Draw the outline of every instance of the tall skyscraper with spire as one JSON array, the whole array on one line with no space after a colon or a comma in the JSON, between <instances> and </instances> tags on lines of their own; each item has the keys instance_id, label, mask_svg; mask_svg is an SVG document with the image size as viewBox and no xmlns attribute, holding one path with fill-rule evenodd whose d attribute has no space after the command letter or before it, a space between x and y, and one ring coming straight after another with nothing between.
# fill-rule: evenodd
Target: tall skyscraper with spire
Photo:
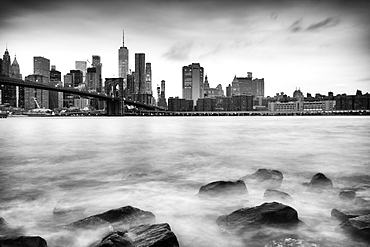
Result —
<instances>
[{"instance_id":1,"label":"tall skyscraper with spire","mask_svg":"<svg viewBox=\"0 0 370 247\"><path fill-rule=\"evenodd\" d=\"M3 76L10 77L14 78L21 79L21 74L19 78L19 66L17 61L15 57L13 64L11 64L11 60L7 47L4 53L1 68L1 75ZM4 104L8 104L11 106L16 107L18 106L17 93L17 88L19 87L8 85L2 85L1 88L1 101L0 103ZM15 74L13 76L13 70Z\"/></svg>"},{"instance_id":2,"label":"tall skyscraper with spire","mask_svg":"<svg viewBox=\"0 0 370 247\"><path fill-rule=\"evenodd\" d=\"M127 75L129 71L129 51L127 47L125 47L124 40L124 31L123 29L122 43L122 47L119 48L118 53L118 77L120 78L124 78L124 83L127 83Z\"/></svg>"}]
</instances>

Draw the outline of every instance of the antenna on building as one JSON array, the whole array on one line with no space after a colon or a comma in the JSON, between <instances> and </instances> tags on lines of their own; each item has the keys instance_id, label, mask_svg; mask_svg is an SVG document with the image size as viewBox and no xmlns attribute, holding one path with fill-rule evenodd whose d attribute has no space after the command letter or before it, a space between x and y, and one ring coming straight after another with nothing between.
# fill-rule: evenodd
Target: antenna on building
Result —
<instances>
[{"instance_id":1,"label":"antenna on building","mask_svg":"<svg viewBox=\"0 0 370 247\"><path fill-rule=\"evenodd\" d=\"M122 32L123 36L122 35L123 46L124 48L124 29Z\"/></svg>"}]
</instances>

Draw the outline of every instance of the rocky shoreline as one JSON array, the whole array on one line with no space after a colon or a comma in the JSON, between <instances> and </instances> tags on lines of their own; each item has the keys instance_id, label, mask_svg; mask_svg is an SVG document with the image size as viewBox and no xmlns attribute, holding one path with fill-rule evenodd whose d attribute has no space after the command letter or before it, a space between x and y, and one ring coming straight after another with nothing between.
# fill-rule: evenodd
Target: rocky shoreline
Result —
<instances>
[{"instance_id":1,"label":"rocky shoreline","mask_svg":"<svg viewBox=\"0 0 370 247\"><path fill-rule=\"evenodd\" d=\"M223 215L219 215L214 223L219 229L219 234L224 237L241 239L245 246L263 246L267 247L288 246L346 246L350 243L356 246L370 246L370 202L357 196L356 190L350 189L339 189L335 187L331 179L320 173L315 174L309 183L306 183L306 192L311 196L331 194L335 194L338 201L342 202L345 208L333 208L330 215L331 219L336 222L337 226L331 234L339 234L344 237L339 241L333 238L327 237L324 241L320 238L314 238L320 234L313 226L306 223L300 218L298 212L293 206L295 199L286 192L280 189L284 179L283 173L276 170L260 169L254 173L232 181L214 181L200 187L197 196L202 200L221 200L232 197L248 197L249 190L258 188L265 203L251 207L243 207ZM181 242L173 231L168 223L157 223L155 214L130 206L125 206L77 220L66 225L62 225L52 229L58 234L58 241L53 241L52 246L111 247L131 246L136 247L172 247L181 246ZM49 243L41 236L26 236L23 229L13 227L0 217L0 247L47 247ZM84 245L77 245L73 241L73 236L78 234L86 238ZM60 211L54 211L56 215Z\"/></svg>"}]
</instances>

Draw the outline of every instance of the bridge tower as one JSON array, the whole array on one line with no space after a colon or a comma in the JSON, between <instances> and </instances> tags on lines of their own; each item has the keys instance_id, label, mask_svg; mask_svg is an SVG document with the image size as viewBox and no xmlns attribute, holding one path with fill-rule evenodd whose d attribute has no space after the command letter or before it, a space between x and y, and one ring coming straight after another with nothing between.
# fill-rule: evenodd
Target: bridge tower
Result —
<instances>
[{"instance_id":1,"label":"bridge tower","mask_svg":"<svg viewBox=\"0 0 370 247\"><path fill-rule=\"evenodd\" d=\"M124 78L106 78L105 85L105 90L107 95L113 98L111 99L113 100L107 100L107 115L114 116L120 116L125 115L124 108L125 110L124 99L124 90L126 87L124 80Z\"/></svg>"}]
</instances>

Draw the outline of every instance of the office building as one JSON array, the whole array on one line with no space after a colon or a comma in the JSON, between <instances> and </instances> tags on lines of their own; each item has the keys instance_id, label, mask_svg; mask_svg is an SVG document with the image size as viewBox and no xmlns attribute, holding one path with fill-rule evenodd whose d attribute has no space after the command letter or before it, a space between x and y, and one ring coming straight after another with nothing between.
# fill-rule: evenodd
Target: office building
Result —
<instances>
[{"instance_id":1,"label":"office building","mask_svg":"<svg viewBox=\"0 0 370 247\"><path fill-rule=\"evenodd\" d=\"M34 63L34 74L37 75L41 75L47 78L50 78L50 60L43 57L37 56L35 56L33 61ZM47 83L49 82L44 82Z\"/></svg>"},{"instance_id":2,"label":"office building","mask_svg":"<svg viewBox=\"0 0 370 247\"><path fill-rule=\"evenodd\" d=\"M146 63L146 68L145 66L146 74L146 88L145 93L150 94L152 94L152 76L151 63Z\"/></svg>"},{"instance_id":3,"label":"office building","mask_svg":"<svg viewBox=\"0 0 370 247\"><path fill-rule=\"evenodd\" d=\"M64 93L60 92L49 91L49 108L53 110L56 109L61 109L63 106L63 94ZM57 70L55 65L53 65L51 66L50 77L50 85L57 87L63 87L63 83L61 80L61 72Z\"/></svg>"},{"instance_id":4,"label":"office building","mask_svg":"<svg viewBox=\"0 0 370 247\"><path fill-rule=\"evenodd\" d=\"M224 97L224 92L222 88L222 85L220 84L215 88L211 88L208 81L208 77L207 75L205 76L203 97L206 98Z\"/></svg>"},{"instance_id":5,"label":"office building","mask_svg":"<svg viewBox=\"0 0 370 247\"><path fill-rule=\"evenodd\" d=\"M252 72L247 72L248 76L246 77L238 77L235 75L231 85L231 96L234 95L236 96L241 95L246 95L258 97L264 97L264 78L260 79L257 78L253 79L252 76Z\"/></svg>"},{"instance_id":6,"label":"office building","mask_svg":"<svg viewBox=\"0 0 370 247\"><path fill-rule=\"evenodd\" d=\"M0 104L7 104L14 107L18 105L17 100L17 88L16 86L6 85L1 85L1 99ZM1 75L4 76L9 77L13 77L12 74L12 68L11 59L7 47L6 49L3 56L1 67ZM14 61L16 62L16 58Z\"/></svg>"},{"instance_id":7,"label":"office building","mask_svg":"<svg viewBox=\"0 0 370 247\"><path fill-rule=\"evenodd\" d=\"M83 75L83 78L82 82L85 83L86 81L87 66L87 62L85 61L75 61L75 69L78 70L82 71Z\"/></svg>"},{"instance_id":8,"label":"office building","mask_svg":"<svg viewBox=\"0 0 370 247\"><path fill-rule=\"evenodd\" d=\"M158 94L158 102L157 104L158 106L164 108L162 109L167 109L167 104L165 94L165 80L162 80L161 83L161 87L159 87L157 88Z\"/></svg>"},{"instance_id":9,"label":"office building","mask_svg":"<svg viewBox=\"0 0 370 247\"><path fill-rule=\"evenodd\" d=\"M136 53L135 56L135 65L134 88L134 94L142 94L146 93L146 79L145 60L145 54L143 53Z\"/></svg>"},{"instance_id":10,"label":"office building","mask_svg":"<svg viewBox=\"0 0 370 247\"><path fill-rule=\"evenodd\" d=\"M192 64L188 66L184 66L182 69L182 96L184 99L193 100L194 106L199 98L203 98L204 92L204 87L203 83L204 79L204 71L203 67L201 67L199 63L192 63Z\"/></svg>"},{"instance_id":11,"label":"office building","mask_svg":"<svg viewBox=\"0 0 370 247\"><path fill-rule=\"evenodd\" d=\"M119 48L118 53L118 77L123 78L125 83L127 83L127 76L129 72L129 51L127 47L125 47L124 40L124 31L123 29L122 43L122 47Z\"/></svg>"},{"instance_id":12,"label":"office building","mask_svg":"<svg viewBox=\"0 0 370 247\"><path fill-rule=\"evenodd\" d=\"M96 68L94 67L90 67L92 68L87 68L86 83L86 89L90 92L97 92L97 91L99 87L99 80Z\"/></svg>"},{"instance_id":13,"label":"office building","mask_svg":"<svg viewBox=\"0 0 370 247\"><path fill-rule=\"evenodd\" d=\"M102 73L102 65L101 61L100 56L96 55L93 55L92 58L92 66L96 68L96 71L98 79L98 83L97 92L103 92L103 88Z\"/></svg>"}]
</instances>

